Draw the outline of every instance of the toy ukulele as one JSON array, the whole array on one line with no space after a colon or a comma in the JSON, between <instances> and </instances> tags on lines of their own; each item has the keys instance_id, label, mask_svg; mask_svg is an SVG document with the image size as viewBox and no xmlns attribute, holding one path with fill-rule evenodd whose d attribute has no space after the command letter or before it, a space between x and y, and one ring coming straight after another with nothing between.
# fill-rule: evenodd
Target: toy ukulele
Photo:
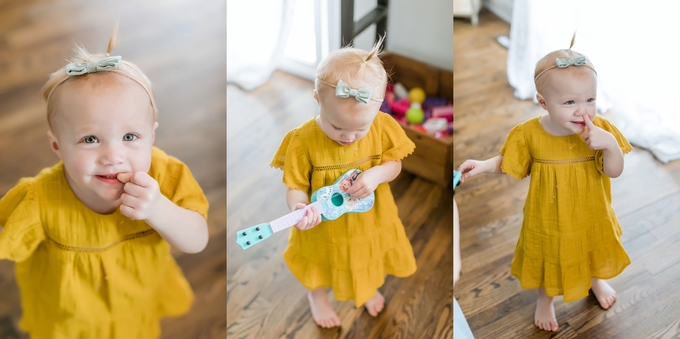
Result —
<instances>
[{"instance_id":1,"label":"toy ukulele","mask_svg":"<svg viewBox=\"0 0 680 339\"><path fill-rule=\"evenodd\" d=\"M322 220L335 220L343 214L347 212L357 213L367 211L371 209L375 200L375 196L373 192L367 197L360 199L352 197L347 193L347 189L351 186L361 172L359 169L352 169L343 174L331 185L323 187L313 193L311 199L312 203L302 209L294 211L275 220L268 223L264 223L245 229L238 231L236 242L244 250L262 241L277 232L288 228L300 222L306 214L308 209L314 206L321 214Z\"/></svg>"},{"instance_id":2,"label":"toy ukulele","mask_svg":"<svg viewBox=\"0 0 680 339\"><path fill-rule=\"evenodd\" d=\"M453 186L454 188L460 184L460 180L462 176L462 173L458 171L454 170L453 173L454 174L453 181Z\"/></svg>"}]
</instances>

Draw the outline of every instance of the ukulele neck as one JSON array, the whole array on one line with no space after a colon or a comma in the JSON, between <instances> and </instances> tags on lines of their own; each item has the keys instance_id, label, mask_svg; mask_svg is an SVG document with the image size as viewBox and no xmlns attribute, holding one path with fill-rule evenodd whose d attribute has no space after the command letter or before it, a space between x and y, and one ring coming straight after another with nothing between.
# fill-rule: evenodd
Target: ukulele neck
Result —
<instances>
[{"instance_id":1,"label":"ukulele neck","mask_svg":"<svg viewBox=\"0 0 680 339\"><path fill-rule=\"evenodd\" d=\"M299 210L294 211L279 218L273 221L269 222L271 228L273 233L277 232L295 225L303 219L306 214L308 209L315 206L318 212L323 213L323 207L319 201L313 203L308 205L304 208Z\"/></svg>"}]
</instances>

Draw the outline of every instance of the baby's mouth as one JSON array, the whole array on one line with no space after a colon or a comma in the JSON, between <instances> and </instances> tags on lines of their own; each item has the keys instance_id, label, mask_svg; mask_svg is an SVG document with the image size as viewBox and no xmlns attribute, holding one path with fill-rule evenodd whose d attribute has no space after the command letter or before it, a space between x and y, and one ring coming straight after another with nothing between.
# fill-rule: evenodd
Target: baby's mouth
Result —
<instances>
[{"instance_id":1,"label":"baby's mouth","mask_svg":"<svg viewBox=\"0 0 680 339\"><path fill-rule=\"evenodd\" d=\"M112 184L123 183L123 181L119 180L118 175L119 174L109 174L105 175L95 175L96 178L106 183Z\"/></svg>"}]
</instances>

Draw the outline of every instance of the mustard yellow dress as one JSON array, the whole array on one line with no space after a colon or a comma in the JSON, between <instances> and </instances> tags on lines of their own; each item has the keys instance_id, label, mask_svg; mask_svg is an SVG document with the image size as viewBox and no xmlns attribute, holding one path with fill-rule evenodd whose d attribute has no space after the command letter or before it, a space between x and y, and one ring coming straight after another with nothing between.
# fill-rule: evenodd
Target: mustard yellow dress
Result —
<instances>
[{"instance_id":1,"label":"mustard yellow dress","mask_svg":"<svg viewBox=\"0 0 680 339\"><path fill-rule=\"evenodd\" d=\"M612 207L610 178L603 173L603 151L590 149L579 134L567 136L552 136L543 129L538 117L513 127L500 152L503 157L501 168L503 172L520 180L530 174L530 186L524 208L524 220L512 263L511 274L519 279L521 287L528 289L544 288L549 296L563 295L567 303L587 296L591 285L590 278L609 279L619 275L631 261L622 245L620 237L622 230ZM611 133L625 155L633 149L617 128L604 118L597 116L592 123Z\"/></svg>"},{"instance_id":2,"label":"mustard yellow dress","mask_svg":"<svg viewBox=\"0 0 680 339\"><path fill-rule=\"evenodd\" d=\"M416 271L416 263L412 248L398 215L398 211L388 183L381 183L375 191L375 204L369 211L361 213L347 213L334 220L324 221L312 229L301 231L293 227L283 257L292 274L308 289L313 290L322 287L331 287L337 300L353 300L356 307L362 305L372 297L383 283L386 274L401 277L409 276ZM308 196L321 187L332 185L337 178L350 169L356 168L363 171L388 161L399 161L414 151L415 146L394 118L385 113L379 112L365 137L349 146L343 146L332 140L322 131L313 118L286 135L270 165L283 170L283 182L287 187L307 192Z\"/></svg>"},{"instance_id":3,"label":"mustard yellow dress","mask_svg":"<svg viewBox=\"0 0 680 339\"><path fill-rule=\"evenodd\" d=\"M63 162L52 167L44 169L35 177L23 178L0 201L0 258L15 261L16 277L20 289L23 312L20 327L31 335L31 339L61 339L88 338L107 339L156 338L160 335L159 318L163 316L176 316L187 312L193 302L193 293L187 281L170 253L169 244L154 230L143 221L134 221L122 215L119 210L109 215L97 214L82 204L70 189L64 175ZM180 206L207 216L208 203L201 189L185 164L154 147L149 175L159 182L161 193Z\"/></svg>"}]
</instances>

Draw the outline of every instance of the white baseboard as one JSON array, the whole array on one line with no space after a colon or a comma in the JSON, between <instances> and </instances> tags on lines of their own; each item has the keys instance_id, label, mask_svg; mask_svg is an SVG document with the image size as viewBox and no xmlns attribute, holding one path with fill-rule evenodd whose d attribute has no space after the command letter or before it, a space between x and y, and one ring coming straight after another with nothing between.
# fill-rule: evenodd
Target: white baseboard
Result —
<instances>
[{"instance_id":1,"label":"white baseboard","mask_svg":"<svg viewBox=\"0 0 680 339\"><path fill-rule=\"evenodd\" d=\"M499 17L508 23L511 23L512 15L513 0L484 0L483 4L486 8Z\"/></svg>"}]
</instances>

